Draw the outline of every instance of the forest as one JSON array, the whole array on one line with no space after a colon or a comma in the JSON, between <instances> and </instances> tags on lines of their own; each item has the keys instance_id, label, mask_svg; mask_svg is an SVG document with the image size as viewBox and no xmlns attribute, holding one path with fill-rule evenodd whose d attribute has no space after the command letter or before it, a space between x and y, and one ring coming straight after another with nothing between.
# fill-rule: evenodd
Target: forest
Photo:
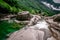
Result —
<instances>
[{"instance_id":1,"label":"forest","mask_svg":"<svg viewBox=\"0 0 60 40\"><path fill-rule=\"evenodd\" d=\"M60 15L60 11L56 11L49 8L41 3L41 0L0 0L0 40L7 40L5 39L10 37L9 36L14 32L23 28L27 25L30 20L32 16L33 15L37 15L42 16L42 19L44 16L44 19L49 19L50 21L51 18L58 21L59 23L60 21L60 17L59 19ZM60 4L55 4L57 3L51 2L52 5L53 3L54 7L55 5L60 6ZM49 1L46 0L48 2L51 3L49 2L52 1L52 0ZM58 17L56 16L58 13L59 16ZM46 1L45 0L44 0L42 1ZM55 19L55 17L56 17L56 18ZM17 22L17 20L18 20L18 21ZM28 21L27 22L27 20L28 20ZM59 27L60 27L60 26L59 25ZM59 30L60 32L60 29ZM17 39L16 38L16 40L17 40Z\"/></svg>"}]
</instances>

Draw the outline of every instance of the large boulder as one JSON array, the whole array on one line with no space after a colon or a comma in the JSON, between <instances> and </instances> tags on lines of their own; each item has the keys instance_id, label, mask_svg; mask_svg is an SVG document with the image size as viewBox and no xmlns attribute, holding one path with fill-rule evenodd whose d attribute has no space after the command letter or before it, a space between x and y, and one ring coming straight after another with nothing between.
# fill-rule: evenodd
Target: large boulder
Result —
<instances>
[{"instance_id":1,"label":"large boulder","mask_svg":"<svg viewBox=\"0 0 60 40\"><path fill-rule=\"evenodd\" d=\"M30 20L32 16L31 13L30 15L28 11L22 11L24 12L19 12L16 18L17 20L21 21Z\"/></svg>"},{"instance_id":2,"label":"large boulder","mask_svg":"<svg viewBox=\"0 0 60 40\"><path fill-rule=\"evenodd\" d=\"M56 14L58 15L55 15L53 19L54 19L55 22L60 22L60 14Z\"/></svg>"}]
</instances>

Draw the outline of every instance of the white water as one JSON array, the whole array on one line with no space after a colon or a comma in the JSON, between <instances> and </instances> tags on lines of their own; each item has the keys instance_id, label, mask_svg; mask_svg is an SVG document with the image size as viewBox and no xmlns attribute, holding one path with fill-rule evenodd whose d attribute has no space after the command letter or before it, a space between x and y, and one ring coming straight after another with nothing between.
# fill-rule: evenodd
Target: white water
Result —
<instances>
[{"instance_id":1,"label":"white water","mask_svg":"<svg viewBox=\"0 0 60 40\"><path fill-rule=\"evenodd\" d=\"M35 28L42 29L48 29L49 31L48 26L49 26L47 22L44 20L37 22L37 24L33 26L31 26L31 28Z\"/></svg>"},{"instance_id":2,"label":"white water","mask_svg":"<svg viewBox=\"0 0 60 40\"><path fill-rule=\"evenodd\" d=\"M60 7L56 8L57 7L53 7L55 6L51 4L43 1L41 1L42 3L51 9L55 10L60 11Z\"/></svg>"}]
</instances>

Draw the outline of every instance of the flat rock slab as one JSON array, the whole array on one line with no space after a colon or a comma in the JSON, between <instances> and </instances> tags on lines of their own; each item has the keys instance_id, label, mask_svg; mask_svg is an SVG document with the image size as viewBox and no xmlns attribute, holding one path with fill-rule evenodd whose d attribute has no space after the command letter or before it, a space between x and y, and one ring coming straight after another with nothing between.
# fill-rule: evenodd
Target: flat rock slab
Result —
<instances>
[{"instance_id":1,"label":"flat rock slab","mask_svg":"<svg viewBox=\"0 0 60 40\"><path fill-rule=\"evenodd\" d=\"M33 28L29 28L27 29L22 29L15 32L10 35L10 37L6 40L45 40L43 39L44 35L44 32L39 30L31 29ZM55 40L53 37L51 38L46 39L48 40Z\"/></svg>"},{"instance_id":2,"label":"flat rock slab","mask_svg":"<svg viewBox=\"0 0 60 40\"><path fill-rule=\"evenodd\" d=\"M19 30L19 31L14 32L7 40L37 40L41 38L41 40L43 40L42 38L43 38L43 35L40 35L40 34L44 34L44 32L38 30L28 29L27 30ZM38 38L38 33L41 37ZM41 33L39 34L39 33Z\"/></svg>"}]
</instances>

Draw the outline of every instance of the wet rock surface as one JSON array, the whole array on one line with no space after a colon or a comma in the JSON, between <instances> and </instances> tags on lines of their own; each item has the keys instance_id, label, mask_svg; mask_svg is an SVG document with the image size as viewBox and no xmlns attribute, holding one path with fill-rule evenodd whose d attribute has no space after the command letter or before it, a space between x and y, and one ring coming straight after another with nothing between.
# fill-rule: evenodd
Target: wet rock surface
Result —
<instances>
[{"instance_id":1,"label":"wet rock surface","mask_svg":"<svg viewBox=\"0 0 60 40\"><path fill-rule=\"evenodd\" d=\"M8 36L10 37L6 39L9 40L60 40L60 17L59 19L60 15L60 14L48 17L43 17L45 16L42 17L38 15L33 15L28 13L30 12L21 12L23 13L19 13L16 15L10 15L4 16L6 17L0 20L8 20L12 19L17 23L22 23L23 22L27 25L25 27L15 32L14 32L10 35ZM22 21L21 22L21 20L22 20Z\"/></svg>"},{"instance_id":2,"label":"wet rock surface","mask_svg":"<svg viewBox=\"0 0 60 40\"><path fill-rule=\"evenodd\" d=\"M59 25L60 23L58 24L58 20L57 21L54 21L55 20L55 18L53 19L53 17L47 17L46 19L43 19L41 17L35 15L35 16L33 16L33 18L29 21L28 25L20 30L17 31L13 33L9 36L9 38L7 38L7 40L60 40L60 25ZM59 17L56 15L57 17ZM34 24L35 21L35 24ZM47 19L47 20L46 20Z\"/></svg>"}]
</instances>

